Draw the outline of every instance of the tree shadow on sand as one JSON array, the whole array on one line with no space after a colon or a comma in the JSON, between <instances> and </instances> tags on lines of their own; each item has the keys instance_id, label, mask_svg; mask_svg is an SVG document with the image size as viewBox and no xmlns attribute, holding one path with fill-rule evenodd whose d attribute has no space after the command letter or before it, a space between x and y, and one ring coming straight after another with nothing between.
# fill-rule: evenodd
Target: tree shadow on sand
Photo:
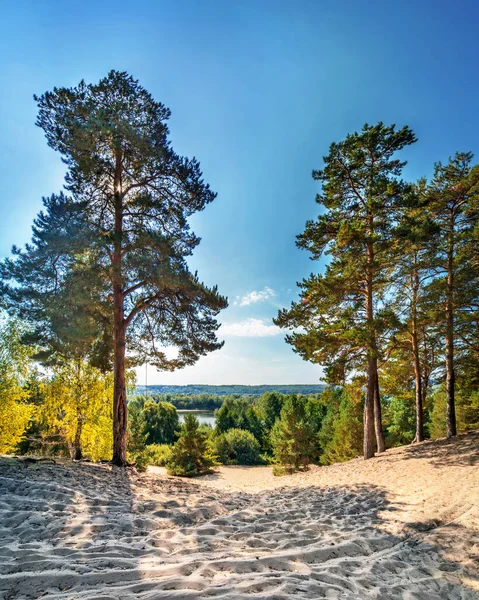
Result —
<instances>
[{"instance_id":1,"label":"tree shadow on sand","mask_svg":"<svg viewBox=\"0 0 479 600\"><path fill-rule=\"evenodd\" d=\"M22 598L55 597L76 589L89 579L94 579L92 573L100 571L117 552L117 544L121 542L116 537L120 526L124 535L134 529L130 518L133 502L128 474L124 471L113 472L110 468L84 464L31 465L27 467L12 460L1 460L0 465L1 554L2 558L0 569L0 598L11 599ZM130 552L130 560L134 565L135 559L134 554Z\"/></svg>"},{"instance_id":2,"label":"tree shadow on sand","mask_svg":"<svg viewBox=\"0 0 479 600\"><path fill-rule=\"evenodd\" d=\"M463 565L448 558L453 544L443 552L441 534L433 538L409 526L399 526L394 520L394 512L402 510L401 504L390 502L385 491L375 486L356 485L352 486L287 488L250 495L248 508L208 522L206 533L214 539L215 553L208 553L201 529L197 529L197 545L203 553L191 558L192 565L191 574L204 581L199 598L216 595L229 600L250 598L257 594L270 599L283 600L294 598L347 598L352 599L375 598L390 600L478 599L473 587L479 582L469 556L462 552ZM168 582L168 590L178 592L185 587L185 578L174 578ZM475 532L462 528L462 539L471 541Z\"/></svg>"},{"instance_id":3,"label":"tree shadow on sand","mask_svg":"<svg viewBox=\"0 0 479 600\"><path fill-rule=\"evenodd\" d=\"M454 438L428 441L418 444L413 444L404 447L405 457L409 459L427 459L434 467L440 467L446 464L453 466L472 466L479 465L479 431L471 431L467 433L461 434Z\"/></svg>"},{"instance_id":4,"label":"tree shadow on sand","mask_svg":"<svg viewBox=\"0 0 479 600\"><path fill-rule=\"evenodd\" d=\"M152 481L132 470L85 463L53 465L42 463L27 467L14 459L0 459L0 599L10 600L24 598L102 598L135 597L139 589L144 587L145 572L152 569L161 577L164 559L178 548L169 540L181 527L194 525L229 509L227 498L218 503L219 494L205 494L205 490L188 482L162 479Z\"/></svg>"},{"instance_id":5,"label":"tree shadow on sand","mask_svg":"<svg viewBox=\"0 0 479 600\"><path fill-rule=\"evenodd\" d=\"M465 553L461 565L452 559L457 538L471 542L473 533L462 525L441 534L439 527L425 531L413 523L399 531L389 527L401 505L391 502L384 490L374 486L290 487L254 494L219 491L191 481L137 474L131 471L93 465L20 467L0 461L0 554L0 599L30 598L107 600L136 598L143 600L185 598L236 600L259 597L274 600L318 598L398 600L479 599L471 587L478 581Z\"/></svg>"}]
</instances>

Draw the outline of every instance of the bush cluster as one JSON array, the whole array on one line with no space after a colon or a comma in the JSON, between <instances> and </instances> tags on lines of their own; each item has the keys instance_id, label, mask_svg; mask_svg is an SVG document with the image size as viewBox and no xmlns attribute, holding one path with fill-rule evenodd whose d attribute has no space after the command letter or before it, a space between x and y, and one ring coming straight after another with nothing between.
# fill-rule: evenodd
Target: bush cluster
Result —
<instances>
[{"instance_id":1,"label":"bush cluster","mask_svg":"<svg viewBox=\"0 0 479 600\"><path fill-rule=\"evenodd\" d=\"M227 465L255 465L263 463L260 452L261 450L260 444L251 432L237 428L232 428L216 437L214 441L214 450L220 462Z\"/></svg>"}]
</instances>

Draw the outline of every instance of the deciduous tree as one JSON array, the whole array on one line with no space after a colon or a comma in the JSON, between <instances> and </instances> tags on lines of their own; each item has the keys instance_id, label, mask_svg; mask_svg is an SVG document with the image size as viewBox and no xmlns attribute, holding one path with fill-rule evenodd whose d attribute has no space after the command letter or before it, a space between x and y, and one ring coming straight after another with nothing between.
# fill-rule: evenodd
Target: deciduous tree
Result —
<instances>
[{"instance_id":1,"label":"deciduous tree","mask_svg":"<svg viewBox=\"0 0 479 600\"><path fill-rule=\"evenodd\" d=\"M30 349L21 343L21 338L24 333L24 329L18 321L2 319L0 323L0 452L10 452L15 450L22 439L35 409L34 405L28 402L28 395L25 386L31 368L30 355Z\"/></svg>"}]
</instances>

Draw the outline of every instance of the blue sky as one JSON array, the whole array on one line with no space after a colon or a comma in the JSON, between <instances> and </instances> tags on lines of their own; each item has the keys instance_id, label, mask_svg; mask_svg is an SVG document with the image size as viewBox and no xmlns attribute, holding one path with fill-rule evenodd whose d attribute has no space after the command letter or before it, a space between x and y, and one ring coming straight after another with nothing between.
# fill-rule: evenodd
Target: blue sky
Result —
<instances>
[{"instance_id":1,"label":"blue sky","mask_svg":"<svg viewBox=\"0 0 479 600\"><path fill-rule=\"evenodd\" d=\"M473 1L407 0L393 3L376 0L228 0L165 0L109 1L3 0L0 27L0 155L3 174L0 201L0 255L8 255L11 245L28 242L32 220L41 207L41 197L61 189L64 169L59 157L47 147L42 132L34 126L36 108L31 96L54 87L76 85L80 80L97 81L113 68L128 71L173 112L170 123L172 144L179 153L196 156L201 162L206 180L218 194L217 200L191 222L196 233L203 238L190 264L208 284L218 284L221 292L230 298L230 307L221 314L224 349L200 360L197 365L172 374L148 372L148 383L182 384L193 383L315 383L321 377L320 367L303 362L283 340L283 334L274 328L270 318L297 296L295 282L322 266L295 247L295 236L319 210L314 201L317 185L311 180L311 169L320 167L330 143L370 122L409 124L415 131L420 141L406 152L409 163L404 175L413 179L431 173L434 161L445 160L458 149L478 152L479 43L477 33L479 4ZM144 384L144 368L139 370L138 383Z\"/></svg>"}]
</instances>

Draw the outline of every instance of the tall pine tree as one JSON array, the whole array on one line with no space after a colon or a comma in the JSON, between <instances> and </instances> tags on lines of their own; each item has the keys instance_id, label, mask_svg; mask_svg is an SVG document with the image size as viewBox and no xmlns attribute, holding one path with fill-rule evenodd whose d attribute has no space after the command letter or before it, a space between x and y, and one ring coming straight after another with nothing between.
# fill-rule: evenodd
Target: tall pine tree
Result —
<instances>
[{"instance_id":1,"label":"tall pine tree","mask_svg":"<svg viewBox=\"0 0 479 600\"><path fill-rule=\"evenodd\" d=\"M428 204L431 218L437 225L437 235L431 236L429 246L431 267L436 275L430 286L429 292L436 305L441 307L438 314L438 320L445 338L446 404L446 424L447 438L457 434L455 403L456 355L458 348L458 338L465 344L473 322L477 304L477 284L479 280L475 240L479 212L478 208L479 186L479 167L472 165L472 152L455 154L446 165L440 163L436 164L433 178L428 187Z\"/></svg>"},{"instance_id":2,"label":"tall pine tree","mask_svg":"<svg viewBox=\"0 0 479 600\"><path fill-rule=\"evenodd\" d=\"M80 83L77 87L55 89L35 98L39 108L37 123L44 131L50 147L58 151L67 167L66 186L67 193L44 200L45 210L35 222L33 241L23 251L15 249L13 258L4 262L1 268L3 296L7 305L38 325L46 334L61 337L60 326L52 321L52 307L65 302L69 312L82 309L89 315L93 330L92 341L98 341L103 354L107 355L109 339L114 368L113 429L113 464L126 464L127 408L125 382L125 361L140 363L147 361L160 369L171 370L192 364L202 355L221 347L216 337L217 323L214 317L228 304L215 288L207 288L188 268L186 260L200 240L189 229L187 218L214 200L215 195L203 180L198 160L178 156L169 143L167 121L171 113L126 73L112 71L97 84ZM83 281L84 294L78 294L78 285L69 296L65 289L72 278ZM174 346L177 350L176 358L167 358L164 346Z\"/></svg>"},{"instance_id":3,"label":"tall pine tree","mask_svg":"<svg viewBox=\"0 0 479 600\"><path fill-rule=\"evenodd\" d=\"M303 234L298 237L297 245L310 251L314 260L326 255L332 256L323 275L312 275L301 284L301 302L292 304L291 309L281 311L275 321L281 327L302 327L305 331L294 332L286 338L304 358L327 365L330 376L343 376L353 370L365 370L367 374L367 388L364 412L364 458L374 456L374 431L379 452L385 448L381 419L381 407L379 399L378 360L380 337L391 326L393 318L384 301L383 293L391 271L390 250L394 240L394 224L408 186L399 178L405 163L394 157L397 152L416 141L414 133L406 126L400 129L380 123L375 126L365 125L361 132L348 135L344 141L331 144L329 154L324 158L325 168L313 172L313 178L322 183L322 193L317 196L317 202L327 210L314 221L309 221Z\"/></svg>"},{"instance_id":4,"label":"tall pine tree","mask_svg":"<svg viewBox=\"0 0 479 600\"><path fill-rule=\"evenodd\" d=\"M435 275L430 265L429 246L430 238L438 234L438 226L431 220L428 208L428 198L426 181L422 180L411 189L411 194L406 197L400 212L395 233L397 239L391 253L394 268L391 284L395 310L400 320L401 325L397 334L390 339L389 352L396 362L402 362L405 356L408 367L413 366L416 422L415 442L424 441L424 401L430 373L434 366L434 346L436 339L427 290L428 284ZM403 381L397 381L398 385L404 385Z\"/></svg>"}]
</instances>

